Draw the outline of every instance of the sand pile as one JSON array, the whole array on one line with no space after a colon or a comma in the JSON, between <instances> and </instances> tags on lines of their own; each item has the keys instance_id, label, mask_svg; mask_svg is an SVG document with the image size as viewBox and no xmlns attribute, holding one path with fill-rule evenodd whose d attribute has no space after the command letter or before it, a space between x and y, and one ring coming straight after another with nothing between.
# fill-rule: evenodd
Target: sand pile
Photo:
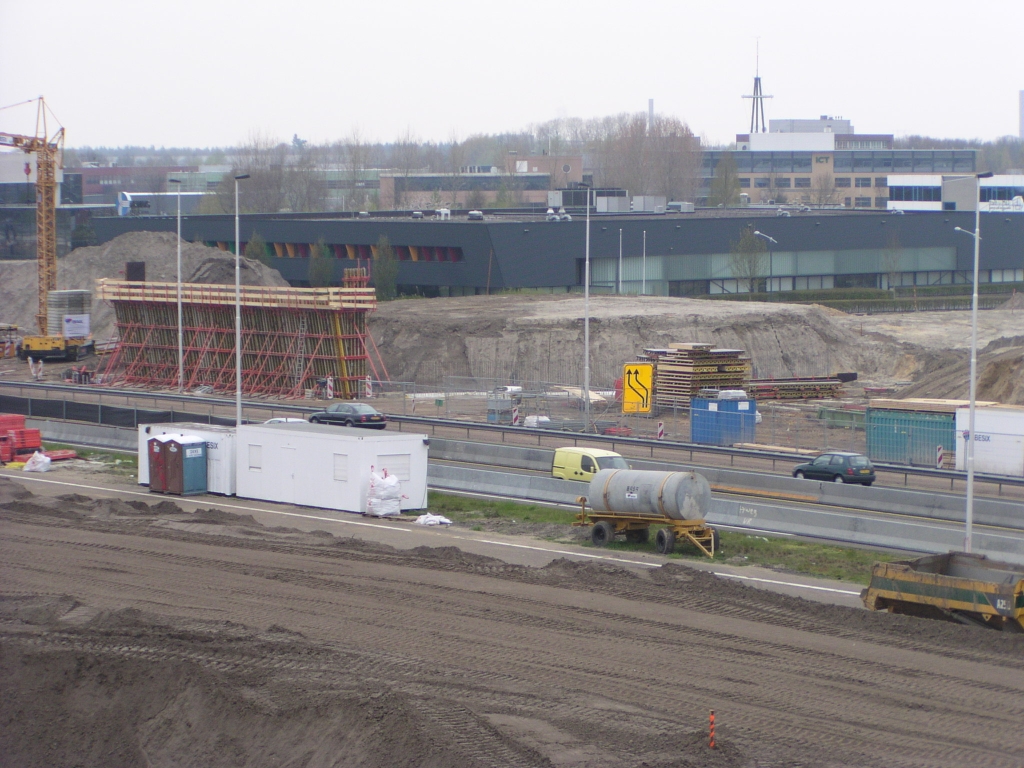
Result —
<instances>
[{"instance_id":1,"label":"sand pile","mask_svg":"<svg viewBox=\"0 0 1024 768\"><path fill-rule=\"evenodd\" d=\"M817 306L751 302L720 302L677 298L596 296L590 298L592 378L596 386L608 386L621 375L622 365L634 359L643 348L664 347L673 342L701 341L725 348L744 349L752 359L756 375L763 377L826 376L842 371L857 371L863 376L890 376L906 353L897 342L863 335L842 312ZM485 377L574 384L582 380L582 365L584 300L581 296L549 296L507 295L388 302L370 317L370 328L392 380L440 384L446 376Z\"/></svg>"},{"instance_id":2,"label":"sand pile","mask_svg":"<svg viewBox=\"0 0 1024 768\"><path fill-rule=\"evenodd\" d=\"M1024 405L1024 336L995 340L979 351L977 370L977 399L1015 405ZM929 365L919 372L913 385L901 390L897 396L903 398L929 398L967 400L969 396L969 384L970 366L969 353L958 353L952 361L942 365Z\"/></svg>"},{"instance_id":3,"label":"sand pile","mask_svg":"<svg viewBox=\"0 0 1024 768\"><path fill-rule=\"evenodd\" d=\"M1024 309L1024 293L1020 293L1014 292L1013 296L1007 301L1000 305L1000 309L1014 310L1019 309Z\"/></svg>"},{"instance_id":4,"label":"sand pile","mask_svg":"<svg viewBox=\"0 0 1024 768\"><path fill-rule=\"evenodd\" d=\"M126 261L142 261L146 263L146 277L149 282L174 281L176 277L176 236L171 233L137 232L122 235L102 245L76 249L58 261L58 290L76 289L94 291L96 278L123 279ZM37 309L37 267L35 261L0 261L0 323L15 324L29 332L35 332L34 316ZM184 280L207 283L234 283L234 256L201 244L182 242L182 272ZM254 261L243 259L240 279L244 285L288 286L278 272ZM113 334L113 311L109 306L93 299L92 328L94 337L101 340L108 338Z\"/></svg>"}]
</instances>

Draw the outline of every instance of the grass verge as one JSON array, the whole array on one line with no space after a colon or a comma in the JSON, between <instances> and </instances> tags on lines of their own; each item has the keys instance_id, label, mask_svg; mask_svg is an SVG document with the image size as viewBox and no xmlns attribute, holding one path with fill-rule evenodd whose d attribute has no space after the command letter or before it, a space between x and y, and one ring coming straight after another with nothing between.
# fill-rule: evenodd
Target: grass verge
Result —
<instances>
[{"instance_id":1,"label":"grass verge","mask_svg":"<svg viewBox=\"0 0 1024 768\"><path fill-rule=\"evenodd\" d=\"M46 441L43 446L44 450L60 450L65 449L74 450L81 459L99 462L110 465L111 470L120 473L135 475L138 470L138 458L136 452L123 452L107 449L87 448Z\"/></svg>"},{"instance_id":2,"label":"grass verge","mask_svg":"<svg viewBox=\"0 0 1024 768\"><path fill-rule=\"evenodd\" d=\"M872 564L900 559L900 554L798 540L787 537L773 538L721 530L721 548L715 559L731 565L759 566L787 573L805 575L867 585ZM469 523L482 519L509 518L517 521L571 525L576 515L574 510L513 502L470 498L429 492L429 511L444 515L454 522ZM654 532L652 528L649 544L630 544L619 538L606 548L613 551L654 552ZM707 560L695 547L679 544L671 557L686 560Z\"/></svg>"},{"instance_id":3,"label":"grass verge","mask_svg":"<svg viewBox=\"0 0 1024 768\"><path fill-rule=\"evenodd\" d=\"M454 522L470 523L476 520L503 518L513 519L520 522L547 523L571 525L576 513L568 509L508 501L480 499L446 494L431 491L428 495L429 512L445 515Z\"/></svg>"},{"instance_id":4,"label":"grass verge","mask_svg":"<svg viewBox=\"0 0 1024 768\"><path fill-rule=\"evenodd\" d=\"M714 560L731 565L764 567L784 573L799 574L848 582L866 586L870 579L870 570L873 564L901 559L902 555L881 551L799 540L787 537L767 537L720 530L720 548ZM669 557L687 560L707 561L706 556L691 545L677 543L676 551ZM618 540L606 547L618 551L652 551L655 531L651 532L651 544L631 544Z\"/></svg>"}]
</instances>

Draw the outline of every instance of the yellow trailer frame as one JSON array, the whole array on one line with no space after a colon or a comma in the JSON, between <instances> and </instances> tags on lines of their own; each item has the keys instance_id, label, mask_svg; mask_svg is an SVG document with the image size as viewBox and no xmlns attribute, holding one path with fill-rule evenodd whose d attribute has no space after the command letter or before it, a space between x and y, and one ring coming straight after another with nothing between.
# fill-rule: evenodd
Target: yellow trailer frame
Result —
<instances>
[{"instance_id":1,"label":"yellow trailer frame","mask_svg":"<svg viewBox=\"0 0 1024 768\"><path fill-rule=\"evenodd\" d=\"M629 514L587 510L587 497L576 498L581 508L573 523L575 527L592 526L591 541L596 546L605 546L621 533L629 543L647 543L651 525L664 526L658 530L655 543L658 553L667 555L672 553L678 540L687 540L709 558L713 558L719 546L719 535L715 529L707 525L705 519L681 520L659 515Z\"/></svg>"}]
</instances>

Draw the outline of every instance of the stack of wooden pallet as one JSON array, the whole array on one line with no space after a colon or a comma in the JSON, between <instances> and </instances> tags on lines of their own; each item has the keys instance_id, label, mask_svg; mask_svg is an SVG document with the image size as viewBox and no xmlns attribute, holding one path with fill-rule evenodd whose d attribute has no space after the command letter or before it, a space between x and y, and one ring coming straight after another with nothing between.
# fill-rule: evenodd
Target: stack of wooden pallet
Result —
<instances>
[{"instance_id":1,"label":"stack of wooden pallet","mask_svg":"<svg viewBox=\"0 0 1024 768\"><path fill-rule=\"evenodd\" d=\"M654 363L654 403L658 408L689 407L691 398L700 396L701 390L708 389L724 390L729 389L745 389L749 380L751 367L749 359L744 357L744 350L726 349L714 349L712 344L698 343L675 343L664 349L660 348L645 349L638 360Z\"/></svg>"},{"instance_id":2,"label":"stack of wooden pallet","mask_svg":"<svg viewBox=\"0 0 1024 768\"><path fill-rule=\"evenodd\" d=\"M750 381L750 394L754 399L761 400L825 399L840 398L842 394L842 382L835 378L827 377L823 378L763 379Z\"/></svg>"}]
</instances>

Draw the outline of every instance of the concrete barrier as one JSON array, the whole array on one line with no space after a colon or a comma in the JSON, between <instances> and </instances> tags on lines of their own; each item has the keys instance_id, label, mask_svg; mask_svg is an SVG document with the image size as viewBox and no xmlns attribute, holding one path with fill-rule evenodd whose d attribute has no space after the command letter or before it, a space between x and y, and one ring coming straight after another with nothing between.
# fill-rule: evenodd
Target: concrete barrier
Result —
<instances>
[{"instance_id":1,"label":"concrete barrier","mask_svg":"<svg viewBox=\"0 0 1024 768\"><path fill-rule=\"evenodd\" d=\"M535 475L517 474L431 463L428 468L428 483L432 489L458 491L517 497L542 502L575 505L577 497L587 494L588 484Z\"/></svg>"},{"instance_id":2,"label":"concrete barrier","mask_svg":"<svg viewBox=\"0 0 1024 768\"><path fill-rule=\"evenodd\" d=\"M128 451L135 453L138 449L138 431L133 429L42 419L31 419L26 419L26 426L39 429L44 440L69 444Z\"/></svg>"}]
</instances>

